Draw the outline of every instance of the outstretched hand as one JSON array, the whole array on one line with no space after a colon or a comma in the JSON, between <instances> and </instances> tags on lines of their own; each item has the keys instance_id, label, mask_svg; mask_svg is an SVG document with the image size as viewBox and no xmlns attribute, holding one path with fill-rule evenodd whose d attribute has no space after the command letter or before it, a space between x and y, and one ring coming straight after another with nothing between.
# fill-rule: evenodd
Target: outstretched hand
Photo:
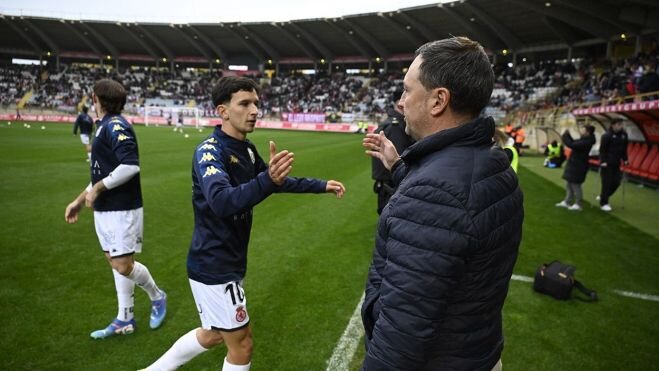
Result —
<instances>
[{"instance_id":1,"label":"outstretched hand","mask_svg":"<svg viewBox=\"0 0 659 371\"><path fill-rule=\"evenodd\" d=\"M383 132L376 133L378 134L372 133L367 134L363 140L363 146L367 149L365 153L370 156L379 159L389 171L400 157L393 143L385 136Z\"/></svg>"},{"instance_id":2,"label":"outstretched hand","mask_svg":"<svg viewBox=\"0 0 659 371\"><path fill-rule=\"evenodd\" d=\"M273 182L278 186L283 185L287 176L292 172L292 164L294 160L294 154L286 150L281 151L277 153L276 150L276 146L274 142L270 140L269 144L270 154L268 173Z\"/></svg>"},{"instance_id":3,"label":"outstretched hand","mask_svg":"<svg viewBox=\"0 0 659 371\"><path fill-rule=\"evenodd\" d=\"M329 180L328 182L327 180L326 191L328 193L335 193L337 198L342 198L345 192L345 187L341 182L333 180Z\"/></svg>"}]
</instances>

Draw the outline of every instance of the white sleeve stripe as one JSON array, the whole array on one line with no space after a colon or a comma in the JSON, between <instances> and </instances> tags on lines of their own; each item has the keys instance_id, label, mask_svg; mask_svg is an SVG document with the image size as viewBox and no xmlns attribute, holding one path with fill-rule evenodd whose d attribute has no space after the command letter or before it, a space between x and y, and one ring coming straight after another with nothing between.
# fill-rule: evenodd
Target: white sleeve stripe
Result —
<instances>
[{"instance_id":1,"label":"white sleeve stripe","mask_svg":"<svg viewBox=\"0 0 659 371\"><path fill-rule=\"evenodd\" d=\"M120 164L106 177L102 180L104 184L107 189L112 189L122 185L126 183L138 173L139 173L140 169L138 165L132 165Z\"/></svg>"}]
</instances>

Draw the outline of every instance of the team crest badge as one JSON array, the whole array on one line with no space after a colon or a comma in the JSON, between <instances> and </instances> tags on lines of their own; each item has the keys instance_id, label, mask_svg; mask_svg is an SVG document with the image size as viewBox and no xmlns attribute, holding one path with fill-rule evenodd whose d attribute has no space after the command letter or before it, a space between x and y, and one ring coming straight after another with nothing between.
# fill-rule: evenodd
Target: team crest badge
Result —
<instances>
[{"instance_id":1,"label":"team crest badge","mask_svg":"<svg viewBox=\"0 0 659 371\"><path fill-rule=\"evenodd\" d=\"M247 314L243 306L238 306L236 309L236 321L241 322L245 321Z\"/></svg>"},{"instance_id":2,"label":"team crest badge","mask_svg":"<svg viewBox=\"0 0 659 371\"><path fill-rule=\"evenodd\" d=\"M238 164L239 162L238 158L236 156L232 155L230 155L230 162L233 164Z\"/></svg>"},{"instance_id":3,"label":"team crest badge","mask_svg":"<svg viewBox=\"0 0 659 371\"><path fill-rule=\"evenodd\" d=\"M254 165L255 162L255 157L254 153L251 148L248 147L247 150L251 160Z\"/></svg>"}]
</instances>

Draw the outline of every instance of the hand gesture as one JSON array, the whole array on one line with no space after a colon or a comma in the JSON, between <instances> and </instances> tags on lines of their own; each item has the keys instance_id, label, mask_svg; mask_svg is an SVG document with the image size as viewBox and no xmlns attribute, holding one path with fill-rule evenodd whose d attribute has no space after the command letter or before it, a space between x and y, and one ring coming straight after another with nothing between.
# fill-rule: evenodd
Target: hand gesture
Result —
<instances>
[{"instance_id":1,"label":"hand gesture","mask_svg":"<svg viewBox=\"0 0 659 371\"><path fill-rule=\"evenodd\" d=\"M328 182L327 180L326 191L328 193L335 193L337 198L342 198L345 192L345 189L344 185L340 182L333 180L329 180Z\"/></svg>"},{"instance_id":2,"label":"hand gesture","mask_svg":"<svg viewBox=\"0 0 659 371\"><path fill-rule=\"evenodd\" d=\"M363 146L367 149L365 153L370 156L379 159L389 171L400 157L393 143L385 136L383 132L379 132L378 134L371 133L366 135L363 141Z\"/></svg>"},{"instance_id":3,"label":"hand gesture","mask_svg":"<svg viewBox=\"0 0 659 371\"><path fill-rule=\"evenodd\" d=\"M76 200L67 205L67 206L65 210L65 221L70 224L76 223L77 222L79 213L82 206L82 204Z\"/></svg>"},{"instance_id":4,"label":"hand gesture","mask_svg":"<svg viewBox=\"0 0 659 371\"><path fill-rule=\"evenodd\" d=\"M273 182L278 186L280 186L284 183L286 178L292 170L292 164L294 160L294 154L286 150L276 153L276 147L274 141L269 141L270 156L268 173Z\"/></svg>"}]
</instances>

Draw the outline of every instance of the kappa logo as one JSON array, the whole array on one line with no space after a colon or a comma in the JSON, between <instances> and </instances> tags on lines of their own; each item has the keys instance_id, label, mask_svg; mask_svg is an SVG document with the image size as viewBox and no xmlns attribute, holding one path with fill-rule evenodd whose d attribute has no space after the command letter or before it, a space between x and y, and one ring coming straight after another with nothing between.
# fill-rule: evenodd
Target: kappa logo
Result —
<instances>
[{"instance_id":1,"label":"kappa logo","mask_svg":"<svg viewBox=\"0 0 659 371\"><path fill-rule=\"evenodd\" d=\"M123 134L120 134L117 138L120 142L130 138L130 137L127 136Z\"/></svg>"},{"instance_id":2,"label":"kappa logo","mask_svg":"<svg viewBox=\"0 0 659 371\"><path fill-rule=\"evenodd\" d=\"M235 156L234 155L230 155L230 162L233 164L237 164L239 163L239 159Z\"/></svg>"},{"instance_id":3,"label":"kappa logo","mask_svg":"<svg viewBox=\"0 0 659 371\"><path fill-rule=\"evenodd\" d=\"M122 126L118 124L115 124L113 127L112 131L114 132L115 131L119 131L124 130Z\"/></svg>"},{"instance_id":4,"label":"kappa logo","mask_svg":"<svg viewBox=\"0 0 659 371\"><path fill-rule=\"evenodd\" d=\"M210 137L210 138L204 141L204 142L209 143L217 143L217 141L214 137Z\"/></svg>"},{"instance_id":5,"label":"kappa logo","mask_svg":"<svg viewBox=\"0 0 659 371\"><path fill-rule=\"evenodd\" d=\"M243 306L238 306L236 309L236 321L241 322L245 321L247 314Z\"/></svg>"},{"instance_id":6,"label":"kappa logo","mask_svg":"<svg viewBox=\"0 0 659 371\"><path fill-rule=\"evenodd\" d=\"M220 173L221 173L221 170L220 170L215 167L211 165L207 167L205 172L203 176L203 178Z\"/></svg>"},{"instance_id":7,"label":"kappa logo","mask_svg":"<svg viewBox=\"0 0 659 371\"><path fill-rule=\"evenodd\" d=\"M213 161L217 159L211 154L212 153L206 152L204 153L203 153L202 157L198 163L200 164L204 162Z\"/></svg>"},{"instance_id":8,"label":"kappa logo","mask_svg":"<svg viewBox=\"0 0 659 371\"><path fill-rule=\"evenodd\" d=\"M208 144L202 144L204 145L200 146L200 149L205 150L216 150L216 147L214 145Z\"/></svg>"}]
</instances>

